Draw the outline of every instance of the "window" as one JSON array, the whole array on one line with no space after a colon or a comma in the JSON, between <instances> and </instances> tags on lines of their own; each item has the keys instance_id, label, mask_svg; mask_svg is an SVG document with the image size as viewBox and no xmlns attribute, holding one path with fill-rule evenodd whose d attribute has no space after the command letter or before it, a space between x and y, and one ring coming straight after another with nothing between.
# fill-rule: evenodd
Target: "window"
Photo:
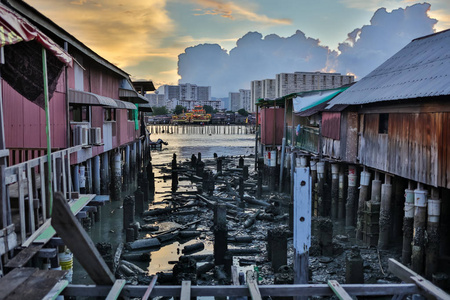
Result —
<instances>
[{"instance_id":1,"label":"window","mask_svg":"<svg viewBox=\"0 0 450 300\"><path fill-rule=\"evenodd\" d=\"M129 109L128 111L127 109L128 115L128 120L130 121L134 121L134 114L135 110Z\"/></svg>"},{"instance_id":2,"label":"window","mask_svg":"<svg viewBox=\"0 0 450 300\"><path fill-rule=\"evenodd\" d=\"M116 109L110 108L104 108L104 121L116 121Z\"/></svg>"},{"instance_id":3,"label":"window","mask_svg":"<svg viewBox=\"0 0 450 300\"><path fill-rule=\"evenodd\" d=\"M382 113L384 114L379 114L379 133L382 134L387 134L388 132L388 126L389 114Z\"/></svg>"},{"instance_id":4,"label":"window","mask_svg":"<svg viewBox=\"0 0 450 300\"><path fill-rule=\"evenodd\" d=\"M90 120L90 111L88 106L86 105L81 105L73 104L75 105L70 105L69 108L70 120L76 122L89 122Z\"/></svg>"}]
</instances>

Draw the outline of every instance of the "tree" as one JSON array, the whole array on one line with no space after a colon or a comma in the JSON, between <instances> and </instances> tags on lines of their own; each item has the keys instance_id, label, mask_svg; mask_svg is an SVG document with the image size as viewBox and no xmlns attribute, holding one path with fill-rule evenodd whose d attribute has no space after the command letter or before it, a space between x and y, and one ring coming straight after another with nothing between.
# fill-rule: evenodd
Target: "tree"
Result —
<instances>
[{"instance_id":1,"label":"tree","mask_svg":"<svg viewBox=\"0 0 450 300\"><path fill-rule=\"evenodd\" d=\"M187 110L187 108L181 105L176 105L176 106L173 112L174 114L178 115L183 113L183 111L186 112Z\"/></svg>"},{"instance_id":2,"label":"tree","mask_svg":"<svg viewBox=\"0 0 450 300\"><path fill-rule=\"evenodd\" d=\"M156 115L164 115L168 114L168 110L167 107L163 106L159 107L152 107L154 117Z\"/></svg>"},{"instance_id":3,"label":"tree","mask_svg":"<svg viewBox=\"0 0 450 300\"><path fill-rule=\"evenodd\" d=\"M245 116L245 117L249 115L249 113L243 108L242 108L237 111L240 115Z\"/></svg>"},{"instance_id":4,"label":"tree","mask_svg":"<svg viewBox=\"0 0 450 300\"><path fill-rule=\"evenodd\" d=\"M215 112L214 108L212 106L208 105L204 105L203 107L205 111L207 114L211 114Z\"/></svg>"}]
</instances>

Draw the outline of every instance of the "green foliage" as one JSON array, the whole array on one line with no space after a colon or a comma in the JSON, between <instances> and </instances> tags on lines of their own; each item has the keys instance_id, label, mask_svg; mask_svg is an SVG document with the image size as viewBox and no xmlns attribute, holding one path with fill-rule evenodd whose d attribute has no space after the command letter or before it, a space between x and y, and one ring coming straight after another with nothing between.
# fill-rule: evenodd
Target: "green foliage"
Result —
<instances>
[{"instance_id":1,"label":"green foliage","mask_svg":"<svg viewBox=\"0 0 450 300\"><path fill-rule=\"evenodd\" d=\"M237 111L240 115L244 116L248 116L250 114L243 108L242 108Z\"/></svg>"},{"instance_id":2,"label":"green foliage","mask_svg":"<svg viewBox=\"0 0 450 300\"><path fill-rule=\"evenodd\" d=\"M211 114L216 112L212 106L208 105L204 105L203 107L207 114Z\"/></svg>"},{"instance_id":3,"label":"green foliage","mask_svg":"<svg viewBox=\"0 0 450 300\"><path fill-rule=\"evenodd\" d=\"M178 115L183 113L184 112L182 111L187 112L187 108L181 105L176 105L176 106L173 112L174 114Z\"/></svg>"},{"instance_id":4,"label":"green foliage","mask_svg":"<svg viewBox=\"0 0 450 300\"><path fill-rule=\"evenodd\" d=\"M152 107L153 113L151 113L155 116L156 115L164 115L168 114L168 110L167 107L163 106L159 106L161 107Z\"/></svg>"}]
</instances>

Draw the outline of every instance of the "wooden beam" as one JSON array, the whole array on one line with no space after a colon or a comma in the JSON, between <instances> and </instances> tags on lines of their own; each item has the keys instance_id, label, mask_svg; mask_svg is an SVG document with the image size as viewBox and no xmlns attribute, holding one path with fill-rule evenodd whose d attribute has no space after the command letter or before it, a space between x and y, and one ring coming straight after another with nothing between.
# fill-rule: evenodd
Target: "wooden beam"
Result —
<instances>
[{"instance_id":1,"label":"wooden beam","mask_svg":"<svg viewBox=\"0 0 450 300\"><path fill-rule=\"evenodd\" d=\"M44 244L34 244L22 250L15 256L10 260L8 262L5 266L9 268L20 268L22 267L35 255L43 248Z\"/></svg>"},{"instance_id":2,"label":"wooden beam","mask_svg":"<svg viewBox=\"0 0 450 300\"><path fill-rule=\"evenodd\" d=\"M69 284L68 280L60 280L60 281L55 284L55 285L47 294L43 299L56 299L60 294L67 286Z\"/></svg>"},{"instance_id":3,"label":"wooden beam","mask_svg":"<svg viewBox=\"0 0 450 300\"><path fill-rule=\"evenodd\" d=\"M261 294L258 287L257 283L255 279L256 274L252 271L247 271L246 276L246 280L250 294L252 300L262 300Z\"/></svg>"},{"instance_id":4,"label":"wooden beam","mask_svg":"<svg viewBox=\"0 0 450 300\"><path fill-rule=\"evenodd\" d=\"M126 282L126 280L120 279L118 280L116 280L113 286L107 296L105 300L117 300L120 295L124 286L125 286Z\"/></svg>"},{"instance_id":5,"label":"wooden beam","mask_svg":"<svg viewBox=\"0 0 450 300\"><path fill-rule=\"evenodd\" d=\"M293 284L291 285L259 285L259 291L263 297L270 296L277 296L281 297L290 296L333 296L334 294L327 284ZM356 296L381 296L401 294L419 294L419 289L416 284L411 283L401 284L396 284L342 284L342 287L350 294ZM243 285L238 286L232 285L226 286L191 286L191 297L195 297L212 296L216 297L233 296L242 296L249 297L250 293L248 287ZM61 293L66 296L87 297L105 297L109 292L110 288L107 286L77 284L71 284ZM179 297L181 290L181 286L168 286L158 285L153 288L151 295L153 297ZM125 285L122 295L131 298L140 297L144 294L148 287L143 285L139 286Z\"/></svg>"},{"instance_id":6,"label":"wooden beam","mask_svg":"<svg viewBox=\"0 0 450 300\"><path fill-rule=\"evenodd\" d=\"M332 290L335 294L340 300L353 300L353 299L342 287L336 280L328 280L327 284Z\"/></svg>"},{"instance_id":7,"label":"wooden beam","mask_svg":"<svg viewBox=\"0 0 450 300\"><path fill-rule=\"evenodd\" d=\"M35 232L35 227L34 206L33 186L32 177L32 170L29 164L27 164L26 167L27 177L28 197L29 203L28 201L29 215L29 224L30 232L31 234Z\"/></svg>"},{"instance_id":8,"label":"wooden beam","mask_svg":"<svg viewBox=\"0 0 450 300\"><path fill-rule=\"evenodd\" d=\"M65 197L60 193L55 193L54 198L54 205L51 224L56 231L58 235L62 238L64 242L74 254L77 259L94 282L99 285L113 285L114 281L114 277L92 241L75 217L66 201Z\"/></svg>"},{"instance_id":9,"label":"wooden beam","mask_svg":"<svg viewBox=\"0 0 450 300\"><path fill-rule=\"evenodd\" d=\"M39 270L36 268L23 268L21 269L15 269L8 273L7 275L0 279L0 284L2 287L0 290L0 299L6 299L13 291L30 277L34 273Z\"/></svg>"},{"instance_id":10,"label":"wooden beam","mask_svg":"<svg viewBox=\"0 0 450 300\"><path fill-rule=\"evenodd\" d=\"M158 277L157 275L153 275L152 279L144 294L144 295L141 300L148 300L151 294L156 283Z\"/></svg>"},{"instance_id":11,"label":"wooden beam","mask_svg":"<svg viewBox=\"0 0 450 300\"><path fill-rule=\"evenodd\" d=\"M438 299L445 299L450 300L450 295L430 282L415 272L411 270L405 266L394 259L390 258L388 262L389 267L389 271L405 282L412 283L416 284L419 288L421 294L425 294L426 296Z\"/></svg>"},{"instance_id":12,"label":"wooden beam","mask_svg":"<svg viewBox=\"0 0 450 300\"><path fill-rule=\"evenodd\" d=\"M182 281L180 296L180 300L190 300L191 296L191 281L184 281L186 280Z\"/></svg>"}]
</instances>

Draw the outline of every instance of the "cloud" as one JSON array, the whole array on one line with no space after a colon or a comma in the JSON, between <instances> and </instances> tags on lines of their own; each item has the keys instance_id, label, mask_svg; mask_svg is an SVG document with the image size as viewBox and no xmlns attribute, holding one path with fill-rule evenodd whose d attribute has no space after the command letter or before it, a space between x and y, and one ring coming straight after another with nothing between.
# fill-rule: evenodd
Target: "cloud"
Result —
<instances>
[{"instance_id":1,"label":"cloud","mask_svg":"<svg viewBox=\"0 0 450 300\"><path fill-rule=\"evenodd\" d=\"M329 65L330 69L334 63L337 53L327 47L321 46L319 40L306 37L304 32L298 31L291 36L286 38L273 34L263 37L259 32L249 32L236 42L236 46L229 53L217 44L203 44L188 48L179 56L178 65L178 73L181 77L180 83L190 82L200 85L212 86L212 92L214 96L222 97L228 95L228 92L237 90L241 88L249 88L250 81L258 79L274 78L276 73L287 72L292 72L300 70L309 71L318 71Z\"/></svg>"},{"instance_id":2,"label":"cloud","mask_svg":"<svg viewBox=\"0 0 450 300\"><path fill-rule=\"evenodd\" d=\"M201 15L216 15L233 20L236 19L242 19L254 22L262 23L270 25L288 25L292 24L292 20L283 18L279 19L275 18L271 18L265 15L261 15L254 12L250 9L237 4L231 1L227 2L216 0L191 0L196 4L203 7L199 9L194 10L200 12L193 14L198 16Z\"/></svg>"},{"instance_id":3,"label":"cloud","mask_svg":"<svg viewBox=\"0 0 450 300\"><path fill-rule=\"evenodd\" d=\"M431 18L427 14L430 8L430 4L417 4L403 8L396 9L388 13L384 7L377 10L370 21L370 25L366 25L361 28L358 28L349 33L347 40L339 45L338 70L343 73L351 72L355 74L360 78L366 75L383 62L389 58L415 38L433 33L436 20Z\"/></svg>"},{"instance_id":4,"label":"cloud","mask_svg":"<svg viewBox=\"0 0 450 300\"><path fill-rule=\"evenodd\" d=\"M319 40L307 36L300 30L288 37L281 37L275 34L264 36L257 32L250 32L246 34L236 42L236 46L228 52L217 44L200 44L196 46L187 48L178 58L178 73L181 77L180 83L192 83L200 85L211 86L212 95L216 97L224 97L230 92L245 88L250 88L250 81L271 78L275 78L275 74L299 71L336 71L342 74L354 74L359 78L363 77L415 38L433 33L436 21L428 16L430 4L417 4L404 8L397 9L390 12L383 8L376 11L371 19L370 24L349 32L347 40L339 44L339 53L321 44Z\"/></svg>"}]
</instances>

